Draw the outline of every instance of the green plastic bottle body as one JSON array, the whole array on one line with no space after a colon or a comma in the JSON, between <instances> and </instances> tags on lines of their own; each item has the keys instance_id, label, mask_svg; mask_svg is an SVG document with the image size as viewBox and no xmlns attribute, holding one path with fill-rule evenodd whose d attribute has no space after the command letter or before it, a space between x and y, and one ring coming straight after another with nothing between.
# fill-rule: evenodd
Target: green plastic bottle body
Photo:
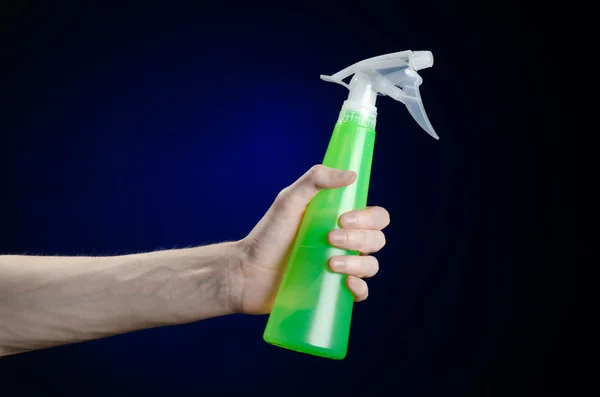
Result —
<instances>
[{"instance_id":1,"label":"green plastic bottle body","mask_svg":"<svg viewBox=\"0 0 600 397\"><path fill-rule=\"evenodd\" d=\"M366 207L375 138L375 129L352 122L337 121L322 164L332 168L356 171L357 180L350 186L334 189L325 189L319 192L308 205L301 224L264 333L264 340L269 343L299 352L334 359L342 359L346 357L354 298L345 283L346 276L331 271L328 266L329 257L341 255L358 255L358 252L344 250L330 246L327 235L330 231L339 227L338 222L340 216L345 212Z\"/></svg>"}]
</instances>

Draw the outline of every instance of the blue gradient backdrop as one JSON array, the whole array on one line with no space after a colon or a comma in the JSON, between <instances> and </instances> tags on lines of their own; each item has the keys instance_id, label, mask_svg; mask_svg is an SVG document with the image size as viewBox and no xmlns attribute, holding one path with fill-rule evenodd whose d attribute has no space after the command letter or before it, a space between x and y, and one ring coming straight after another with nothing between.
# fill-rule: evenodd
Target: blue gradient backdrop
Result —
<instances>
[{"instance_id":1,"label":"blue gradient backdrop","mask_svg":"<svg viewBox=\"0 0 600 397\"><path fill-rule=\"evenodd\" d=\"M0 135L0 254L109 255L212 243L242 238L262 216L280 190L322 159L346 89L319 80L363 58L406 49L433 51L435 67L423 71L422 99L441 140L437 142L420 129L401 104L381 98L369 204L385 206L392 215L385 249L378 255L382 271L370 281L370 300L356 306L348 358L338 363L267 346L261 338L267 316L229 316L181 326L155 329L0 359L1 384L18 387L24 395L103 396L320 395L320 391L342 395L435 396L548 396L560 389L564 350L558 340L567 320L569 302L554 293L569 281L557 282L551 225L557 195L554 186L540 172L549 162L547 149L557 138L545 116L551 96L540 67L541 28L529 29L525 23L536 15L526 5L428 2L393 2L245 5L224 2L208 6L151 1L110 7L87 2L8 6L0 15L3 42Z\"/></svg>"}]
</instances>

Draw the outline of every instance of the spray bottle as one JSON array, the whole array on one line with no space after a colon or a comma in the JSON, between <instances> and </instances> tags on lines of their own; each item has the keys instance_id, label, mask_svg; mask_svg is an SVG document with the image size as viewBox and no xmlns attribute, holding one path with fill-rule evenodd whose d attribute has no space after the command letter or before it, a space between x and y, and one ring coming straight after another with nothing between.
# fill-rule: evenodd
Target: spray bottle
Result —
<instances>
[{"instance_id":1,"label":"spray bottle","mask_svg":"<svg viewBox=\"0 0 600 397\"><path fill-rule=\"evenodd\" d=\"M345 283L346 276L331 271L328 266L328 259L337 255L359 255L359 253L332 247L327 240L328 232L339 227L338 219L345 212L366 207L374 145L377 110L375 104L378 95L387 96L405 104L410 113L419 125L434 138L439 139L425 112L419 90L422 79L416 71L433 66L433 57L430 51L412 51L408 50L375 57L360 61L331 76L320 75L322 80L339 84L349 89L349 94L342 107L322 164L332 168L355 171L358 177L353 184L344 188L322 190L311 201L307 207L291 252L263 337L266 342L295 351L327 358L340 360L346 357L354 298ZM349 84L342 81L354 74Z\"/></svg>"}]
</instances>

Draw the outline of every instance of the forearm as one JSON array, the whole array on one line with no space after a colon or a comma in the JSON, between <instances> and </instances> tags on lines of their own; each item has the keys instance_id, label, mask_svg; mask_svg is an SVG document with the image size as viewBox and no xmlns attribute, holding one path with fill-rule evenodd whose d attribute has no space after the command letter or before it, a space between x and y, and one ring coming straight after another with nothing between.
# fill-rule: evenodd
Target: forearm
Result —
<instances>
[{"instance_id":1,"label":"forearm","mask_svg":"<svg viewBox=\"0 0 600 397\"><path fill-rule=\"evenodd\" d=\"M109 257L64 257L0 256L0 356L30 350L83 341L146 328L190 322L231 313L229 301L229 271L241 261L241 251L236 243L223 243L202 247Z\"/></svg>"}]
</instances>

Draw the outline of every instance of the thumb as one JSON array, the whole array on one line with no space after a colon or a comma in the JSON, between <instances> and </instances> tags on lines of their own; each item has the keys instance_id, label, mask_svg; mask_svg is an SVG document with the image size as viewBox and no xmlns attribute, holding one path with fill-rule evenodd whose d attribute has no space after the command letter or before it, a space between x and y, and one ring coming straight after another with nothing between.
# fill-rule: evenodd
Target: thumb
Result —
<instances>
[{"instance_id":1,"label":"thumb","mask_svg":"<svg viewBox=\"0 0 600 397\"><path fill-rule=\"evenodd\" d=\"M250 247L255 249L261 246L277 251L277 247L289 245L293 240L303 213L311 200L321 189L330 188L338 188L352 184L356 179L356 173L331 168L320 165L315 165L291 185L281 191L268 211L252 231L246 241L250 242ZM282 257L275 262L280 263Z\"/></svg>"},{"instance_id":2,"label":"thumb","mask_svg":"<svg viewBox=\"0 0 600 397\"><path fill-rule=\"evenodd\" d=\"M356 180L356 172L342 170L331 168L320 164L312 167L303 175L292 184L281 191L276 200L284 207L292 206L304 209L317 194L321 189L332 188L338 188L350 185Z\"/></svg>"}]
</instances>

